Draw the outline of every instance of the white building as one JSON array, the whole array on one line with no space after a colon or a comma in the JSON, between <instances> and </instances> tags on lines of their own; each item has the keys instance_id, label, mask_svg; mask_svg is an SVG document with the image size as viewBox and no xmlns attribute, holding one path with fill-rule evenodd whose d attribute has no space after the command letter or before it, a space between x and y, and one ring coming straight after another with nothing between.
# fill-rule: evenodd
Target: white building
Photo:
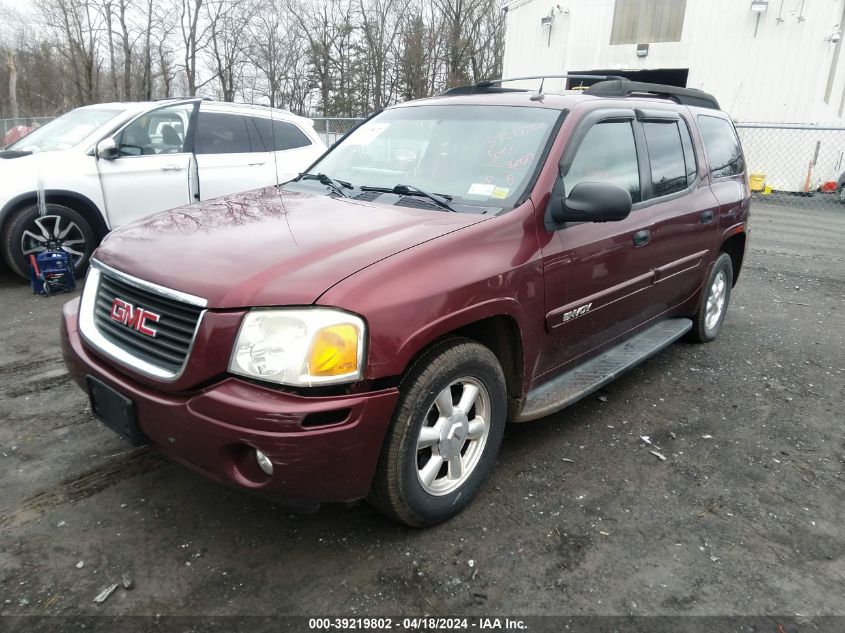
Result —
<instances>
[{"instance_id":1,"label":"white building","mask_svg":"<svg viewBox=\"0 0 845 633\"><path fill-rule=\"evenodd\" d=\"M507 27L503 76L579 73L622 74L632 79L700 88L715 95L724 109L737 121L845 124L845 56L842 30L845 25L845 0L510 0L505 3ZM562 88L561 82L546 82L546 91Z\"/></svg>"}]
</instances>

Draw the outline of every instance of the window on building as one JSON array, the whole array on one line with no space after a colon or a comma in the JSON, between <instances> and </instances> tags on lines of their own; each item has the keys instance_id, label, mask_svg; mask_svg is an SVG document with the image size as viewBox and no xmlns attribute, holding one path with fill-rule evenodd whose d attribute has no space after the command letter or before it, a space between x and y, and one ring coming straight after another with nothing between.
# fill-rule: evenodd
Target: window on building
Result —
<instances>
[{"instance_id":1,"label":"window on building","mask_svg":"<svg viewBox=\"0 0 845 633\"><path fill-rule=\"evenodd\" d=\"M725 177L740 174L745 170L745 166L739 142L733 127L727 120L711 116L702 115L698 116L698 124L702 137L709 164L711 175L715 178Z\"/></svg>"},{"instance_id":2,"label":"window on building","mask_svg":"<svg viewBox=\"0 0 845 633\"><path fill-rule=\"evenodd\" d=\"M689 140L689 134L685 125L680 126L677 121L645 122L643 126L647 143L653 188L653 197L659 197L682 191L688 187L691 182L689 178L685 153L683 144L681 127Z\"/></svg>"},{"instance_id":3,"label":"window on building","mask_svg":"<svg viewBox=\"0 0 845 633\"><path fill-rule=\"evenodd\" d=\"M631 121L610 121L596 124L587 133L583 139L568 171L564 176L565 194L569 194L574 186L582 182L608 182L622 187L629 191L634 203L641 201L640 183L636 149Z\"/></svg>"},{"instance_id":4,"label":"window on building","mask_svg":"<svg viewBox=\"0 0 845 633\"><path fill-rule=\"evenodd\" d=\"M615 5L610 44L630 44L680 41L682 32L686 5L686 0L615 0Z\"/></svg>"}]
</instances>

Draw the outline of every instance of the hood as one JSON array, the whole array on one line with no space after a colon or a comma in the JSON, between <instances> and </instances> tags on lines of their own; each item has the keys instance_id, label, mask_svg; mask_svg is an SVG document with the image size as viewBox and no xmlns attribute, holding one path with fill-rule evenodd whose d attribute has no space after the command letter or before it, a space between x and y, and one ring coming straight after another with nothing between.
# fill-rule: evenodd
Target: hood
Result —
<instances>
[{"instance_id":1,"label":"hood","mask_svg":"<svg viewBox=\"0 0 845 633\"><path fill-rule=\"evenodd\" d=\"M42 152L35 152L20 150L0 150L0 196L35 191L40 177L45 187L49 190L56 174L63 174L76 173L80 167L80 157L85 154L72 150L54 150Z\"/></svg>"},{"instance_id":2,"label":"hood","mask_svg":"<svg viewBox=\"0 0 845 633\"><path fill-rule=\"evenodd\" d=\"M210 308L231 308L273 305L309 305L337 282L376 262L408 248L487 219L483 216L376 204L287 191L270 187L159 213L110 233L93 257L111 267L144 280L205 298Z\"/></svg>"}]
</instances>

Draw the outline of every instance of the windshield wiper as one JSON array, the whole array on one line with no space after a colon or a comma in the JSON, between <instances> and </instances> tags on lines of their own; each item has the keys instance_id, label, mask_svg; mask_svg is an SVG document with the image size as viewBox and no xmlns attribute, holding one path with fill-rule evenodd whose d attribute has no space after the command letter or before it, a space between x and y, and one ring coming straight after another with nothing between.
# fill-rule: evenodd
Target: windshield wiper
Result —
<instances>
[{"instance_id":1,"label":"windshield wiper","mask_svg":"<svg viewBox=\"0 0 845 633\"><path fill-rule=\"evenodd\" d=\"M362 186L360 191L371 191L397 194L407 196L419 196L426 197L440 207L452 212L458 212L448 202L452 200L452 196L445 194L430 193L412 185L402 184L398 184L391 188Z\"/></svg>"},{"instance_id":2,"label":"windshield wiper","mask_svg":"<svg viewBox=\"0 0 845 633\"><path fill-rule=\"evenodd\" d=\"M336 180L323 173L319 173L315 174L311 173L301 173L293 180L315 180L326 186L339 196L347 198L348 196L343 189L353 189L352 184L345 181Z\"/></svg>"}]
</instances>

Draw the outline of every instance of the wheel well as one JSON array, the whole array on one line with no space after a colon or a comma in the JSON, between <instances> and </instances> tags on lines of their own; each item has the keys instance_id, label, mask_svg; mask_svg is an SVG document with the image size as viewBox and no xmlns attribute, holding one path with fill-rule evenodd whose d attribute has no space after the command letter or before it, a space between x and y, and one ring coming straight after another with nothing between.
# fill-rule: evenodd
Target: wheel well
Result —
<instances>
[{"instance_id":1,"label":"wheel well","mask_svg":"<svg viewBox=\"0 0 845 633\"><path fill-rule=\"evenodd\" d=\"M464 326L443 337L460 336L472 339L485 346L492 351L499 361L502 367L508 391L508 419L515 419L521 405L523 381L523 352L521 336L517 323L512 317L502 315L487 318Z\"/></svg>"},{"instance_id":2,"label":"wheel well","mask_svg":"<svg viewBox=\"0 0 845 633\"><path fill-rule=\"evenodd\" d=\"M82 196L68 192L48 192L46 194L46 202L63 205L74 210L82 215L92 228L98 241L102 239L109 231L101 213L94 203ZM20 209L37 203L37 194L33 193L19 198L7 209L1 224L5 225L14 213Z\"/></svg>"},{"instance_id":3,"label":"wheel well","mask_svg":"<svg viewBox=\"0 0 845 633\"><path fill-rule=\"evenodd\" d=\"M733 276L733 285L735 286L737 282L743 262L746 240L746 234L743 232L732 236L723 242L720 248L720 252L724 252L728 254L732 260Z\"/></svg>"}]
</instances>

